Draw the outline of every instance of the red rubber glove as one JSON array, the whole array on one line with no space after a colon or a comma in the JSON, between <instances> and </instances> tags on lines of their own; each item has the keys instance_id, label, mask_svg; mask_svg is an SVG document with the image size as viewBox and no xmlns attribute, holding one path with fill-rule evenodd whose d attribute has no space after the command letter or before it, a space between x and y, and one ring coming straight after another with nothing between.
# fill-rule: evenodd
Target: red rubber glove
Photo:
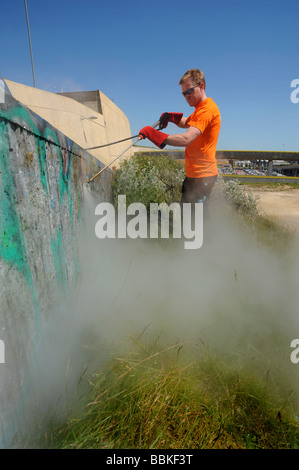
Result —
<instances>
[{"instance_id":1,"label":"red rubber glove","mask_svg":"<svg viewBox=\"0 0 299 470\"><path fill-rule=\"evenodd\" d=\"M177 125L181 120L183 116L183 113L171 113L165 112L167 113L163 113L160 117L160 122L159 129L161 129L166 128L169 122L171 122Z\"/></svg>"},{"instance_id":2,"label":"red rubber glove","mask_svg":"<svg viewBox=\"0 0 299 470\"><path fill-rule=\"evenodd\" d=\"M164 148L166 144L164 142L168 136L168 134L163 133L155 129L150 126L146 126L139 131L139 135L143 138L147 138L157 146L161 149L163 149Z\"/></svg>"}]
</instances>

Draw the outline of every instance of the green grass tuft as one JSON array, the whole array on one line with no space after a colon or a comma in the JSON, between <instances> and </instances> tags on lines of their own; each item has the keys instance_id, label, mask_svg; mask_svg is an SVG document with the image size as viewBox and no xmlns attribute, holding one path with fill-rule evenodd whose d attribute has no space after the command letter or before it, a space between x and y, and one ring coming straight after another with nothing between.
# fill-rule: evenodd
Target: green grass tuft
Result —
<instances>
[{"instance_id":1,"label":"green grass tuft","mask_svg":"<svg viewBox=\"0 0 299 470\"><path fill-rule=\"evenodd\" d=\"M180 359L181 345L175 345L156 352L143 347L124 357L113 360L107 367L92 377L89 395L79 415L70 416L64 425L55 427L43 437L42 446L69 449L244 449L248 448L271 449L292 449L299 447L299 429L291 410L282 406L279 396L267 389L267 384L255 377L247 376L236 369L229 368L218 358L205 354L191 362Z\"/></svg>"}]
</instances>

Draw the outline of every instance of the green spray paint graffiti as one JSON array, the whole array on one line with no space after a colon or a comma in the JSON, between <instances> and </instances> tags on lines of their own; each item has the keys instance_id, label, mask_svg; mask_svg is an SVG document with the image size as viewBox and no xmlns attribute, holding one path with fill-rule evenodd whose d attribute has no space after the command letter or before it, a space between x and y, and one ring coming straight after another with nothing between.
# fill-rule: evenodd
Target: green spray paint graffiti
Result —
<instances>
[{"instance_id":1,"label":"green spray paint graffiti","mask_svg":"<svg viewBox=\"0 0 299 470\"><path fill-rule=\"evenodd\" d=\"M45 140L53 141L57 148L59 157L60 169L59 187L60 191L60 200L61 202L66 191L70 197L69 188L69 182L70 170L72 163L72 152L66 152L63 156L62 154L57 134L53 128L48 127L43 120L44 127L40 130L32 118L28 110L20 106L16 106L5 111L0 109L0 116L9 121L18 123L26 128L36 136L36 152L39 166L40 178L45 191L48 193L48 186L46 172L46 155Z\"/></svg>"},{"instance_id":2,"label":"green spray paint graffiti","mask_svg":"<svg viewBox=\"0 0 299 470\"><path fill-rule=\"evenodd\" d=\"M66 193L68 197L70 222L73 252L73 259L75 274L75 280L79 270L79 265L77 259L77 255L75 247L73 217L73 200L69 186L70 172L73 161L72 153L66 151L62 152L60 148L58 138L54 130L47 127L45 130L44 137L51 140L56 144L58 153L60 167L59 172L59 189L60 199L59 203L61 204ZM57 282L62 286L67 287L67 272L66 270L61 228L59 228L57 232L56 241L53 237L51 240L51 246L53 257ZM77 215L80 217L80 210Z\"/></svg>"},{"instance_id":3,"label":"green spray paint graffiti","mask_svg":"<svg viewBox=\"0 0 299 470\"><path fill-rule=\"evenodd\" d=\"M47 162L47 151L53 146L58 155L59 169L59 177L57 182L59 190L59 204L61 205L66 195L68 201L70 222L69 226L70 230L75 276L77 276L78 264L76 258L76 252L73 222L73 200L70 188L70 179L73 156L71 151L61 148L57 132L41 119L36 124L30 112L21 106L17 105L6 110L0 109L0 115L3 119L0 123L0 167L1 171L0 202L0 257L23 274L29 287L35 311L35 319L36 329L39 329L40 316L38 299L27 257L24 238L22 230L26 230L20 221L17 208L18 196L14 172L11 167L10 151L11 144L10 139L14 132L14 125L23 132L28 132L30 141L35 146L41 186L46 196L50 197L49 193L50 189ZM66 288L68 281L61 226L57 230L56 237L51 237L50 243L53 259L54 270L57 283L62 289ZM74 198L78 198L77 191Z\"/></svg>"},{"instance_id":4,"label":"green spray paint graffiti","mask_svg":"<svg viewBox=\"0 0 299 470\"><path fill-rule=\"evenodd\" d=\"M65 192L67 192L69 199L69 211L72 223L72 199L69 188L69 184L70 170L72 162L72 154L66 152L63 156L60 148L58 138L54 130L47 127L45 130L44 137L53 141L56 145L58 150L59 162L60 166L59 177L59 181L60 203L61 203L63 199Z\"/></svg>"},{"instance_id":5,"label":"green spray paint graffiti","mask_svg":"<svg viewBox=\"0 0 299 470\"><path fill-rule=\"evenodd\" d=\"M3 121L0 125L0 146L1 150L0 157L1 179L0 196L0 257L23 273L31 290L31 294L35 311L35 324L38 331L39 328L39 314L38 301L30 270L28 265L25 246L18 216L15 210L15 202L17 199L14 180L9 167L9 142L7 132L6 125Z\"/></svg>"},{"instance_id":6,"label":"green spray paint graffiti","mask_svg":"<svg viewBox=\"0 0 299 470\"><path fill-rule=\"evenodd\" d=\"M1 139L0 143L1 147L1 157L0 161L2 177L1 186L0 207L1 211L0 228L1 237L0 256L7 262L21 270L24 265L24 254L17 215L14 210L14 204L15 194L13 194L12 190L15 186L13 181L13 177L10 173L9 168L9 161L8 157L9 153L9 144L6 133L6 125L2 122L0 125L0 133Z\"/></svg>"}]
</instances>

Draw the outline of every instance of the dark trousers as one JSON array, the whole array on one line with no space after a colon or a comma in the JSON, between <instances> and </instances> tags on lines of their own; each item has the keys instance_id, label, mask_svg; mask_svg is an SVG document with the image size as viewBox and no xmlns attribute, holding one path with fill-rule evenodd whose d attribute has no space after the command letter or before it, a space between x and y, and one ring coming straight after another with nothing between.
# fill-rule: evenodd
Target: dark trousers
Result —
<instances>
[{"instance_id":1,"label":"dark trousers","mask_svg":"<svg viewBox=\"0 0 299 470\"><path fill-rule=\"evenodd\" d=\"M217 179L217 174L216 176L197 178L191 178L186 176L183 183L182 190L182 194L181 203L190 203L203 202L209 197L213 187Z\"/></svg>"}]
</instances>

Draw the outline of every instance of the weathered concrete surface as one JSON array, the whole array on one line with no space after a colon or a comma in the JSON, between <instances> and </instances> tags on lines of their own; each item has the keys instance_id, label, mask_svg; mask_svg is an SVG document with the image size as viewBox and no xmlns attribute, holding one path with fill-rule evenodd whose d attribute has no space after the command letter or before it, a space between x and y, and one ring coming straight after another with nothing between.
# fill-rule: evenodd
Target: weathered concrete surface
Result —
<instances>
[{"instance_id":1,"label":"weathered concrete surface","mask_svg":"<svg viewBox=\"0 0 299 470\"><path fill-rule=\"evenodd\" d=\"M13 98L6 87L4 101L0 106L0 339L5 348L5 360L0 365L0 448L9 447L17 432L26 426L26 409L30 410L30 403L37 398L30 393L29 380L34 373L32 358L40 346L40 333L43 325L53 309L76 283L77 277L80 270L78 250L82 225L82 211L84 204L84 185L88 179L104 166L101 162L80 148L49 124ZM96 194L99 201L111 201L110 187L111 173L109 169L90 185L90 189Z\"/></svg>"}]
</instances>

